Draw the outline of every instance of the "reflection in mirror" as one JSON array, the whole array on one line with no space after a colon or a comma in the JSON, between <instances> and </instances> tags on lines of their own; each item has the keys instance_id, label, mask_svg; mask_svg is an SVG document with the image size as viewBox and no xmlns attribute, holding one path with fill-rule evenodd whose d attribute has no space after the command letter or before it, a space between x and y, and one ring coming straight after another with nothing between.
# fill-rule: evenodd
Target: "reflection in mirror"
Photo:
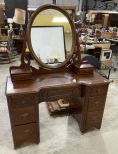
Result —
<instances>
[{"instance_id":1,"label":"reflection in mirror","mask_svg":"<svg viewBox=\"0 0 118 154\"><path fill-rule=\"evenodd\" d=\"M63 63L66 59L71 53L72 43L72 32L70 24L67 18L60 12L56 10L52 9L48 9L43 11L38 14L33 22L31 30L31 39L32 47L36 56L44 63L46 64L55 65L59 63Z\"/></svg>"}]
</instances>

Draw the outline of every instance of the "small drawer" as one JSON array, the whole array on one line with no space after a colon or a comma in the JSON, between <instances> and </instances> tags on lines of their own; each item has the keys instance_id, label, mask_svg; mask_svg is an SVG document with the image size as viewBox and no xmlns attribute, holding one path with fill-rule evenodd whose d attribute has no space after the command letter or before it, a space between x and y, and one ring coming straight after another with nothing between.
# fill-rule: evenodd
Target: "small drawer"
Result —
<instances>
[{"instance_id":1,"label":"small drawer","mask_svg":"<svg viewBox=\"0 0 118 154\"><path fill-rule=\"evenodd\" d=\"M48 89L50 90L46 89L41 91L40 94L41 100L45 101L46 100L50 100L48 99L52 100L51 99L53 100L53 98L58 99L63 98L67 97L66 98L70 96L70 97L75 96L79 96L80 92L80 89L78 88L65 88L61 87L63 88L55 88L52 90Z\"/></svg>"},{"instance_id":2,"label":"small drawer","mask_svg":"<svg viewBox=\"0 0 118 154\"><path fill-rule=\"evenodd\" d=\"M94 86L89 89L89 96L96 96L104 94L108 93L107 92L107 86L101 86L103 85L99 86Z\"/></svg>"},{"instance_id":3,"label":"small drawer","mask_svg":"<svg viewBox=\"0 0 118 154\"><path fill-rule=\"evenodd\" d=\"M97 110L102 109L104 108L105 100L105 96L101 96L103 95L96 97L91 97L89 98L88 111L93 111Z\"/></svg>"},{"instance_id":4,"label":"small drawer","mask_svg":"<svg viewBox=\"0 0 118 154\"><path fill-rule=\"evenodd\" d=\"M73 94L73 90L72 89L64 88L59 88L61 89L57 88L59 89L49 90L48 93L49 98L51 96L56 96L64 94L62 95L68 95Z\"/></svg>"},{"instance_id":5,"label":"small drawer","mask_svg":"<svg viewBox=\"0 0 118 154\"><path fill-rule=\"evenodd\" d=\"M35 95L33 94L25 94L27 95L22 94L24 95L16 95L12 96L12 106L13 108L17 108L26 106L33 105L35 102Z\"/></svg>"},{"instance_id":6,"label":"small drawer","mask_svg":"<svg viewBox=\"0 0 118 154\"><path fill-rule=\"evenodd\" d=\"M36 107L34 106L30 106L28 107L22 108L18 108L13 110L13 123L16 125L25 124L33 122L36 122L36 116L39 116L37 115L36 114Z\"/></svg>"},{"instance_id":7,"label":"small drawer","mask_svg":"<svg viewBox=\"0 0 118 154\"><path fill-rule=\"evenodd\" d=\"M16 126L14 129L14 139L15 147L17 147L25 143L37 143L38 135L39 135L38 132L37 127L37 123L33 123L31 124Z\"/></svg>"},{"instance_id":8,"label":"small drawer","mask_svg":"<svg viewBox=\"0 0 118 154\"><path fill-rule=\"evenodd\" d=\"M78 94L79 96L79 88L65 88L61 87L63 88L58 88L53 90L49 90L48 93L48 97L55 96L64 95L62 96L76 95Z\"/></svg>"},{"instance_id":9,"label":"small drawer","mask_svg":"<svg viewBox=\"0 0 118 154\"><path fill-rule=\"evenodd\" d=\"M86 128L90 128L97 127L97 128L101 125L103 113L103 111L97 111L95 112L88 112L87 116L86 127Z\"/></svg>"}]
</instances>

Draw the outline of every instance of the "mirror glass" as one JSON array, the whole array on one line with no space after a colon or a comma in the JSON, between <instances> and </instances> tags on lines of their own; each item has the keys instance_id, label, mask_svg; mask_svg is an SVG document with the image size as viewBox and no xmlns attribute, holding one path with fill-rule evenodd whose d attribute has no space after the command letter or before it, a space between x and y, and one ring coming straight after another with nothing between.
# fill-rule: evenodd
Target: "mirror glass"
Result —
<instances>
[{"instance_id":1,"label":"mirror glass","mask_svg":"<svg viewBox=\"0 0 118 154\"><path fill-rule=\"evenodd\" d=\"M57 65L64 62L71 53L72 43L72 30L69 22L65 15L57 10L53 9L48 9L44 10L37 15L34 20L31 29L31 42L32 46L35 56L41 60L44 63L48 65Z\"/></svg>"}]
</instances>

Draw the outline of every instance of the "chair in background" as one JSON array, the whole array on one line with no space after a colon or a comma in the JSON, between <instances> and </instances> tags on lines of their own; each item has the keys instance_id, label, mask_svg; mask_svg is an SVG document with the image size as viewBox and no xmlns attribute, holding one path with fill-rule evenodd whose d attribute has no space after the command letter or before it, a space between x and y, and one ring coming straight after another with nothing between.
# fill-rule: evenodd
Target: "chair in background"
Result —
<instances>
[{"instance_id":1,"label":"chair in background","mask_svg":"<svg viewBox=\"0 0 118 154\"><path fill-rule=\"evenodd\" d=\"M116 58L118 58L118 45L114 44L111 44L110 49L111 47L112 53Z\"/></svg>"},{"instance_id":2,"label":"chair in background","mask_svg":"<svg viewBox=\"0 0 118 154\"><path fill-rule=\"evenodd\" d=\"M0 63L9 63L14 61L13 46L12 31L9 31L8 36L1 36L2 38L0 42Z\"/></svg>"},{"instance_id":3,"label":"chair in background","mask_svg":"<svg viewBox=\"0 0 118 154\"><path fill-rule=\"evenodd\" d=\"M94 56L99 60L100 60L100 57L102 49L101 47L97 47L97 46L93 49L89 49L87 50L87 54Z\"/></svg>"},{"instance_id":4,"label":"chair in background","mask_svg":"<svg viewBox=\"0 0 118 154\"><path fill-rule=\"evenodd\" d=\"M8 35L8 44L10 52L12 55L12 57L17 55L17 53L18 55L17 50L14 44L15 44L13 37L14 33L14 32L13 28L12 30L9 30Z\"/></svg>"},{"instance_id":5,"label":"chair in background","mask_svg":"<svg viewBox=\"0 0 118 154\"><path fill-rule=\"evenodd\" d=\"M95 70L99 73L104 77L108 79L110 78L111 71L113 68L112 64L111 66L109 66L105 65L105 67L107 70L108 68L108 75L104 74L101 70L101 65L103 65L105 64L103 64L95 57L91 55L87 55L83 57L82 60L83 61L87 61L89 63L94 66Z\"/></svg>"},{"instance_id":6,"label":"chair in background","mask_svg":"<svg viewBox=\"0 0 118 154\"><path fill-rule=\"evenodd\" d=\"M6 61L10 63L11 61L11 60L8 48L8 43L6 42L1 42L0 45L0 63L2 63L6 62Z\"/></svg>"},{"instance_id":7,"label":"chair in background","mask_svg":"<svg viewBox=\"0 0 118 154\"><path fill-rule=\"evenodd\" d=\"M4 23L5 17L3 8L0 8L0 28L4 27Z\"/></svg>"},{"instance_id":8,"label":"chair in background","mask_svg":"<svg viewBox=\"0 0 118 154\"><path fill-rule=\"evenodd\" d=\"M118 64L117 60L118 62L118 44L116 43L111 42L110 48L112 51L112 57L115 58L114 60L114 64L115 62L117 66ZM115 67L114 69L116 69Z\"/></svg>"}]
</instances>

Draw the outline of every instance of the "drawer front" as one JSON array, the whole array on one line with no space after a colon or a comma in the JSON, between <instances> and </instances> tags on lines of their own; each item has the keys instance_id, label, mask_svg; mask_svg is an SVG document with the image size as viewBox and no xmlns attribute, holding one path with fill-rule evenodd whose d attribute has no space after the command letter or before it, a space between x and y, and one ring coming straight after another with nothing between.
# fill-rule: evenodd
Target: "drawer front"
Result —
<instances>
[{"instance_id":1,"label":"drawer front","mask_svg":"<svg viewBox=\"0 0 118 154\"><path fill-rule=\"evenodd\" d=\"M44 100L48 99L48 100L52 98L58 99L62 98L75 96L79 96L80 92L80 89L78 88L65 88L61 87L63 88L56 88L52 90L49 90L45 89L47 90L42 90L40 96L42 100Z\"/></svg>"},{"instance_id":2,"label":"drawer front","mask_svg":"<svg viewBox=\"0 0 118 154\"><path fill-rule=\"evenodd\" d=\"M66 88L68 89L64 88L59 88L61 89L50 90L48 93L48 95L49 97L55 95L71 95L79 93L79 89L77 88L70 88L72 89Z\"/></svg>"},{"instance_id":3,"label":"drawer front","mask_svg":"<svg viewBox=\"0 0 118 154\"><path fill-rule=\"evenodd\" d=\"M31 124L30 124L18 126L15 127L14 132L15 145L17 146L21 146L19 145L26 143L31 143L29 142L34 143L38 142L37 141L37 136L39 135L37 131L37 123L33 123Z\"/></svg>"},{"instance_id":4,"label":"drawer front","mask_svg":"<svg viewBox=\"0 0 118 154\"><path fill-rule=\"evenodd\" d=\"M39 116L37 115L36 114L36 107L34 106L28 106L30 107L21 108L17 109L19 108L13 110L13 121L15 125L26 124L27 123L36 122L36 116Z\"/></svg>"},{"instance_id":5,"label":"drawer front","mask_svg":"<svg viewBox=\"0 0 118 154\"><path fill-rule=\"evenodd\" d=\"M99 86L95 86L90 88L89 91L89 96L95 96L102 95L107 93L107 86L101 86L103 85Z\"/></svg>"},{"instance_id":6,"label":"drawer front","mask_svg":"<svg viewBox=\"0 0 118 154\"><path fill-rule=\"evenodd\" d=\"M98 126L100 126L102 121L103 111L98 111L94 112L88 112L87 117L86 124L86 128L100 127Z\"/></svg>"},{"instance_id":7,"label":"drawer front","mask_svg":"<svg viewBox=\"0 0 118 154\"><path fill-rule=\"evenodd\" d=\"M12 96L12 107L15 108L23 107L27 106L32 105L35 103L35 97L36 99L35 94L24 94L22 95L16 95Z\"/></svg>"},{"instance_id":8,"label":"drawer front","mask_svg":"<svg viewBox=\"0 0 118 154\"><path fill-rule=\"evenodd\" d=\"M92 111L99 110L104 108L105 100L106 97L102 95L101 96L95 97L91 97L89 98L88 111Z\"/></svg>"}]
</instances>

